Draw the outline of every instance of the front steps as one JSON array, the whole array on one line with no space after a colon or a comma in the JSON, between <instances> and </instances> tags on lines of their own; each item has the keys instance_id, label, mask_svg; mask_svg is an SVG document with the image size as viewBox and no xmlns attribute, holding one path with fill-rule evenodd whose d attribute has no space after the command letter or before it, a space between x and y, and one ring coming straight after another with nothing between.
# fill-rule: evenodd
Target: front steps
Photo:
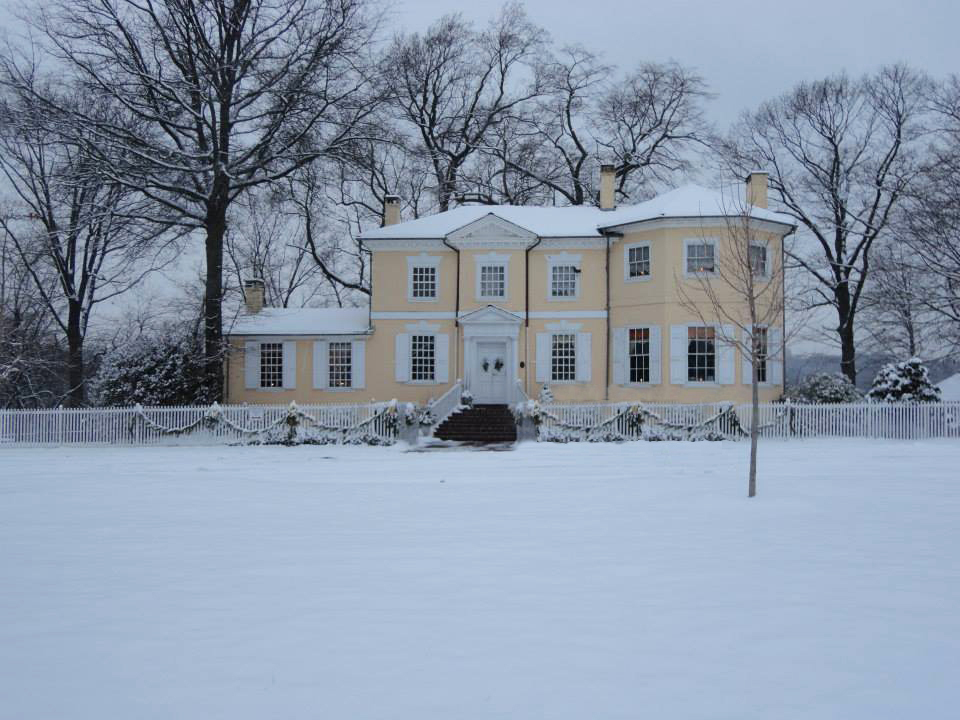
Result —
<instances>
[{"instance_id":1,"label":"front steps","mask_svg":"<svg viewBox=\"0 0 960 720\"><path fill-rule=\"evenodd\" d=\"M434 433L434 437L443 440L489 443L515 442L517 438L517 430L514 416L507 405L475 405L471 408L456 412L439 425Z\"/></svg>"}]
</instances>

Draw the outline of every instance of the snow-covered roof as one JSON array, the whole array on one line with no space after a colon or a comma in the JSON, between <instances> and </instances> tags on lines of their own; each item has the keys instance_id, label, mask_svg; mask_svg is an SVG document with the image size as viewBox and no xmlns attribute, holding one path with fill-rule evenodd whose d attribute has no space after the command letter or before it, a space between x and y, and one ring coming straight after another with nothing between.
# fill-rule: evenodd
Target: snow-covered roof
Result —
<instances>
[{"instance_id":1,"label":"snow-covered roof","mask_svg":"<svg viewBox=\"0 0 960 720\"><path fill-rule=\"evenodd\" d=\"M255 314L246 314L239 316L228 334L233 335L342 335L361 334L369 331L369 314L367 308L265 308Z\"/></svg>"},{"instance_id":2,"label":"snow-covered roof","mask_svg":"<svg viewBox=\"0 0 960 720\"><path fill-rule=\"evenodd\" d=\"M612 229L634 223L664 218L688 218L736 216L745 208L732 195L690 184L676 189L639 204L606 211L590 206L547 207L500 205L469 205L394 225L371 230L362 234L362 239L426 239L443 238L487 215L493 215L529 231L540 237L600 237L602 229ZM796 224L790 217L772 211L754 207L751 211L751 217L788 226Z\"/></svg>"},{"instance_id":3,"label":"snow-covered roof","mask_svg":"<svg viewBox=\"0 0 960 720\"><path fill-rule=\"evenodd\" d=\"M945 379L936 385L941 390L941 401L960 401L960 372Z\"/></svg>"}]
</instances>

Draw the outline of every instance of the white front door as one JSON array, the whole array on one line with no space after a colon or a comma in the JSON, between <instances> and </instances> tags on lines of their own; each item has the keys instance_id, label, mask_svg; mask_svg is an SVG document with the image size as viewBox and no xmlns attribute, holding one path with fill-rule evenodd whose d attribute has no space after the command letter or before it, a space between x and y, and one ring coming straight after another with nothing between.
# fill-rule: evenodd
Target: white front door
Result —
<instances>
[{"instance_id":1,"label":"white front door","mask_svg":"<svg viewBox=\"0 0 960 720\"><path fill-rule=\"evenodd\" d=\"M508 376L506 342L502 341L479 341L476 346L475 365L471 390L476 404L503 404L507 402L507 384Z\"/></svg>"}]
</instances>

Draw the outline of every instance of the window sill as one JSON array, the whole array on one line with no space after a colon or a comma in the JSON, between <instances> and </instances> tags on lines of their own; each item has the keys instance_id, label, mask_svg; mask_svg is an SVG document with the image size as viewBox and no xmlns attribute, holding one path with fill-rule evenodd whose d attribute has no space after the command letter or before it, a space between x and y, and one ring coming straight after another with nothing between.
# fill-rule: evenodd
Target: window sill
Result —
<instances>
[{"instance_id":1,"label":"window sill","mask_svg":"<svg viewBox=\"0 0 960 720\"><path fill-rule=\"evenodd\" d=\"M649 274L644 276L628 277L623 278L625 283L640 283L649 282L653 276Z\"/></svg>"},{"instance_id":2,"label":"window sill","mask_svg":"<svg viewBox=\"0 0 960 720\"><path fill-rule=\"evenodd\" d=\"M439 302L439 297L426 298L420 297L416 298L408 296L407 300L411 303L435 303Z\"/></svg>"},{"instance_id":3,"label":"window sill","mask_svg":"<svg viewBox=\"0 0 960 720\"><path fill-rule=\"evenodd\" d=\"M479 303L502 302L507 302L507 296L476 296L475 301Z\"/></svg>"},{"instance_id":4,"label":"window sill","mask_svg":"<svg viewBox=\"0 0 960 720\"><path fill-rule=\"evenodd\" d=\"M712 271L692 272L684 272L684 278L695 279L712 278L717 276L716 270Z\"/></svg>"},{"instance_id":5,"label":"window sill","mask_svg":"<svg viewBox=\"0 0 960 720\"><path fill-rule=\"evenodd\" d=\"M252 389L258 392L274 393L278 393L291 390L295 390L295 387L291 388L277 387L259 387Z\"/></svg>"},{"instance_id":6,"label":"window sill","mask_svg":"<svg viewBox=\"0 0 960 720\"><path fill-rule=\"evenodd\" d=\"M410 385L415 385L428 386L448 384L443 382L434 380L409 380L404 382L401 384Z\"/></svg>"},{"instance_id":7,"label":"window sill","mask_svg":"<svg viewBox=\"0 0 960 720\"><path fill-rule=\"evenodd\" d=\"M575 302L581 299L578 294L577 296L567 297L558 297L548 296L547 299L548 302Z\"/></svg>"}]
</instances>

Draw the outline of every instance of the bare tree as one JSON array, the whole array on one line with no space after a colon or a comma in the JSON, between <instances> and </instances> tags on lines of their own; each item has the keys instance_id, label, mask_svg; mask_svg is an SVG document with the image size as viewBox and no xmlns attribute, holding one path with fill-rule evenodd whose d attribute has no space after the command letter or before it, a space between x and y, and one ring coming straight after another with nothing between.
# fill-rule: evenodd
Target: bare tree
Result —
<instances>
[{"instance_id":1,"label":"bare tree","mask_svg":"<svg viewBox=\"0 0 960 720\"><path fill-rule=\"evenodd\" d=\"M424 33L398 36L383 59L384 71L398 76L392 100L428 157L433 172L439 209L445 212L456 194L463 191L461 175L465 165L489 140L496 127L518 113L524 104L541 93L535 66L538 53L544 42L544 32L530 22L519 3L504 5L499 17L480 33L458 15L445 15Z\"/></svg>"},{"instance_id":2,"label":"bare tree","mask_svg":"<svg viewBox=\"0 0 960 720\"><path fill-rule=\"evenodd\" d=\"M802 244L790 254L791 260L810 274L814 281L812 307L833 307L837 317L835 331L841 350L841 371L852 381L856 382L856 319L871 268L871 249L888 229L895 210L922 170L920 146L924 136L924 104L929 82L924 75L905 66L895 64L858 80L842 74L814 82L804 82L778 99L764 103L758 110L745 114L723 147L726 158L740 177L757 167L770 170L770 187L780 209L793 217L811 242Z\"/></svg>"},{"instance_id":3,"label":"bare tree","mask_svg":"<svg viewBox=\"0 0 960 720\"><path fill-rule=\"evenodd\" d=\"M690 151L707 140L709 133L703 114L703 104L710 96L702 77L676 63L644 63L628 74L611 79L615 69L602 63L598 56L582 47L564 47L557 58L544 62L541 68L543 94L532 107L522 113L510 137L491 148L508 169L548 189L565 205L595 204L597 197L596 181L600 163L613 163L616 169L618 195L622 198L640 197L653 181L668 179L673 173L689 168Z\"/></svg>"},{"instance_id":4,"label":"bare tree","mask_svg":"<svg viewBox=\"0 0 960 720\"><path fill-rule=\"evenodd\" d=\"M781 258L771 251L774 246L772 234L760 228L753 218L753 206L731 202L730 214L725 224L726 233L723 242L718 243L712 271L696 273L694 282L689 285L678 278L676 282L681 305L706 325L715 324L719 329L716 340L736 349L741 357L749 359L751 378L750 458L748 484L748 497L755 497L757 488L757 452L759 437L759 384L768 380L771 363L783 363L786 341L782 333L780 343L773 343L769 333L770 327L783 329L785 309L784 300L784 270Z\"/></svg>"},{"instance_id":5,"label":"bare tree","mask_svg":"<svg viewBox=\"0 0 960 720\"><path fill-rule=\"evenodd\" d=\"M177 215L177 224L203 229L205 240L205 353L210 382L218 397L222 382L221 373L224 240L230 204L247 189L282 178L350 138L356 123L376 105L364 92L368 82L360 70L373 27L365 0L164 0L158 3L133 0L57 0L32 12L54 58L82 78L92 94L113 99L142 122L137 131L87 112L57 105L57 111L72 111L95 133L95 146L106 156L122 148L110 179L140 192ZM19 67L7 62L8 83L19 81Z\"/></svg>"},{"instance_id":6,"label":"bare tree","mask_svg":"<svg viewBox=\"0 0 960 720\"><path fill-rule=\"evenodd\" d=\"M942 336L954 353L960 345L960 76L953 75L935 89L931 102L936 132L930 163L920 182L910 194L901 214L900 228L903 236L927 276L923 300L928 310L944 321Z\"/></svg>"},{"instance_id":7,"label":"bare tree","mask_svg":"<svg viewBox=\"0 0 960 720\"><path fill-rule=\"evenodd\" d=\"M252 277L264 280L265 304L272 307L306 306L317 298L320 290L319 267L312 261L307 250L300 241L296 216L285 206L283 195L269 188L249 193L235 203L226 240L226 250L234 280L234 287L243 292L244 280Z\"/></svg>"},{"instance_id":8,"label":"bare tree","mask_svg":"<svg viewBox=\"0 0 960 720\"><path fill-rule=\"evenodd\" d=\"M110 178L110 159L93 152L86 140L89 128L75 128L70 115L50 113L46 104L35 101L40 94L112 124L134 123L126 113L87 98L81 90L60 94L49 86L37 90L39 80L31 79L30 89L9 93L0 104L0 170L12 189L16 203L11 211L0 214L0 228L9 240L40 301L66 339L68 355L66 381L68 405L77 406L85 402L85 371L84 342L94 307L125 292L159 266L163 247L153 247L158 227L142 220L147 211L144 200L130 189Z\"/></svg>"},{"instance_id":9,"label":"bare tree","mask_svg":"<svg viewBox=\"0 0 960 720\"><path fill-rule=\"evenodd\" d=\"M0 407L47 407L57 404L63 397L62 347L58 343L53 318L47 310L36 288L34 279L7 234L0 235ZM30 266L38 271L47 287L55 287L55 279L38 257L30 258Z\"/></svg>"},{"instance_id":10,"label":"bare tree","mask_svg":"<svg viewBox=\"0 0 960 720\"><path fill-rule=\"evenodd\" d=\"M899 360L921 356L929 361L949 348L946 338L943 315L933 306L940 295L940 279L925 267L916 254L898 235L893 240L883 243L875 249L870 281L864 291L862 303L863 326L870 344L876 351Z\"/></svg>"}]
</instances>

